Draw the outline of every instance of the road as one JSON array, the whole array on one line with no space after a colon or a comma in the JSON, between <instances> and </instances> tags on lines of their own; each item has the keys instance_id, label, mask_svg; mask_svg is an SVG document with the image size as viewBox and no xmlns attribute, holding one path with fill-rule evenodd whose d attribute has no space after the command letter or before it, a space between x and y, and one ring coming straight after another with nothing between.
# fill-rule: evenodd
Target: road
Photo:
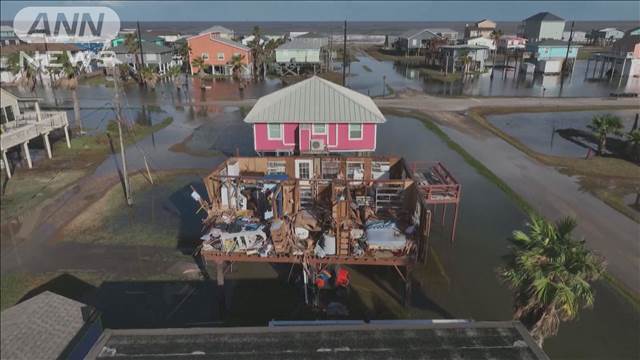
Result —
<instances>
[{"instance_id":1,"label":"road","mask_svg":"<svg viewBox=\"0 0 640 360\"><path fill-rule=\"evenodd\" d=\"M474 121L461 114L466 109L477 106L542 107L573 106L586 108L606 105L627 106L640 106L637 99L620 99L616 100L575 98L559 99L515 98L436 98L429 96L416 96L411 98L387 99L377 99L375 103L382 107L396 108L406 110L415 110L425 113L438 122L447 134L512 188L540 213L549 218L554 219L569 215L576 217L579 223L577 234L585 238L588 245L606 258L608 265L608 272L636 295L640 294L640 225L607 205L581 188L575 179L562 174L552 167L547 166L531 158Z\"/></svg>"}]
</instances>

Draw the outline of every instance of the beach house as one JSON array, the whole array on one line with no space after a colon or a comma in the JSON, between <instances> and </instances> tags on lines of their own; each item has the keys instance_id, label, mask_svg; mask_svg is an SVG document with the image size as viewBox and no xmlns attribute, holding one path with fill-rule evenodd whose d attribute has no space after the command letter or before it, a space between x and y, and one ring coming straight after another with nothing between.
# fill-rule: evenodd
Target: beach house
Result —
<instances>
[{"instance_id":1,"label":"beach house","mask_svg":"<svg viewBox=\"0 0 640 360\"><path fill-rule=\"evenodd\" d=\"M385 118L370 97L315 76L260 98L243 121L252 125L255 151L260 154L330 153L373 152L376 148L377 126L385 122Z\"/></svg>"},{"instance_id":2,"label":"beach house","mask_svg":"<svg viewBox=\"0 0 640 360\"><path fill-rule=\"evenodd\" d=\"M250 48L239 43L231 40L219 33L215 32L210 32L194 36L187 39L190 50L189 57L191 73L195 74L202 70L206 73L217 75L222 75L229 76L233 75L233 66L232 61L235 55L241 57L242 68L239 73L243 76L247 76L251 75L253 62ZM199 69L193 65L193 60L198 57L202 58L205 68Z\"/></svg>"}]
</instances>

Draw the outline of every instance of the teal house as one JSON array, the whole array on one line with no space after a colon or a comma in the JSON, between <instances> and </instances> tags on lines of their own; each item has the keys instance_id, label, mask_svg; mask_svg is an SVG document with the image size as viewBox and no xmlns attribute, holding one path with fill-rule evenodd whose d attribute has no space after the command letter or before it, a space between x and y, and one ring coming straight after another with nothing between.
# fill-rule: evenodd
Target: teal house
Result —
<instances>
[{"instance_id":1,"label":"teal house","mask_svg":"<svg viewBox=\"0 0 640 360\"><path fill-rule=\"evenodd\" d=\"M575 59L578 53L579 45L572 44L568 49L568 43L568 42L557 40L543 40L539 42L527 44L526 49L539 60L560 59L558 58L564 59L567 55L567 47L569 52L567 57L570 59Z\"/></svg>"},{"instance_id":2,"label":"teal house","mask_svg":"<svg viewBox=\"0 0 640 360\"><path fill-rule=\"evenodd\" d=\"M142 42L150 42L155 44L156 45L161 46L165 46L165 40L159 37L151 37L142 35ZM126 39L126 34L120 34L119 36L112 40L111 41L111 47L116 47L125 43Z\"/></svg>"}]
</instances>

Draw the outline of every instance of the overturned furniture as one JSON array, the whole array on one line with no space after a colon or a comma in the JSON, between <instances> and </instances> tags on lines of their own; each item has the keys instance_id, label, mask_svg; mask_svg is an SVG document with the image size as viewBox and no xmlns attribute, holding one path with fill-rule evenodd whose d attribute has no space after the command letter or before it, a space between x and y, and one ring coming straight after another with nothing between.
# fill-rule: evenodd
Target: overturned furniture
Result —
<instances>
[{"instance_id":1,"label":"overturned furniture","mask_svg":"<svg viewBox=\"0 0 640 360\"><path fill-rule=\"evenodd\" d=\"M410 166L400 157L339 157L319 156L313 157L230 157L203 180L208 194L208 202L196 196L208 215L204 218L205 232L200 254L205 260L217 262L221 271L223 262L260 262L301 264L310 277L329 264L394 266L405 282L406 293L410 292L409 273L415 264L425 261L432 219L432 208L439 204L454 204L452 227L455 228L461 191L460 185L441 163Z\"/></svg>"}]
</instances>

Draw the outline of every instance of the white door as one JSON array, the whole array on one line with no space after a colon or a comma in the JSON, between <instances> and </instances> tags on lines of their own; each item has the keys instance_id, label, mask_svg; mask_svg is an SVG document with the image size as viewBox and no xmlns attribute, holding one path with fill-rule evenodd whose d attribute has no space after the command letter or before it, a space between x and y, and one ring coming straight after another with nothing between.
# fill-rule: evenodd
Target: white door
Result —
<instances>
[{"instance_id":1,"label":"white door","mask_svg":"<svg viewBox=\"0 0 640 360\"><path fill-rule=\"evenodd\" d=\"M311 175L313 170L313 160L309 159L295 159L295 175L296 179L311 179Z\"/></svg>"}]
</instances>

